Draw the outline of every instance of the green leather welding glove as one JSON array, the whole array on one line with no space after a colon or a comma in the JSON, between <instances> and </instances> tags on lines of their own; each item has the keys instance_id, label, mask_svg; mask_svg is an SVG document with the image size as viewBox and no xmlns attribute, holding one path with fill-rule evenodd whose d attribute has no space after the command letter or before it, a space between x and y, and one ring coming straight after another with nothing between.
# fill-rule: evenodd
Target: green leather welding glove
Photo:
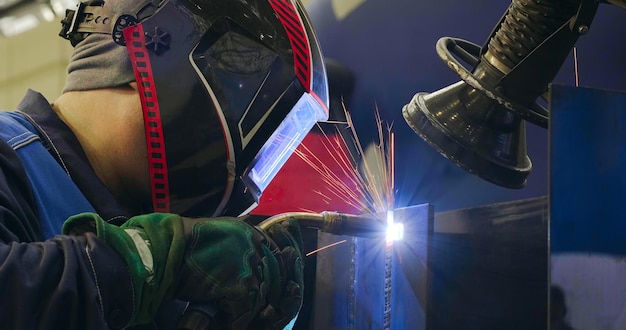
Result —
<instances>
[{"instance_id":1,"label":"green leather welding glove","mask_svg":"<svg viewBox=\"0 0 626 330\"><path fill-rule=\"evenodd\" d=\"M301 307L303 288L303 267L299 226L292 220L274 226L266 232L237 218L209 218L193 219L170 214L157 213L133 217L122 226L108 224L94 213L84 213L68 219L64 225L63 232L67 234L80 234L86 231L91 231L117 251L127 262L135 289L136 312L133 316L133 325L144 324L152 320L160 304L165 300L178 299L194 303L213 302L218 306L221 321L231 329L282 329L297 313Z\"/></svg>"}]
</instances>

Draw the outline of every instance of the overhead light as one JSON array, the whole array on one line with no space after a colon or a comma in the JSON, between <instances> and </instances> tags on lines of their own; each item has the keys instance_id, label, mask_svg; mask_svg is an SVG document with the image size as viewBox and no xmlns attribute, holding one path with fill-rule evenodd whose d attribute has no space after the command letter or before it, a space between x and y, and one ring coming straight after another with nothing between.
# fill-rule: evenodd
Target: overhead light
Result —
<instances>
[{"instance_id":1,"label":"overhead light","mask_svg":"<svg viewBox=\"0 0 626 330\"><path fill-rule=\"evenodd\" d=\"M51 7L47 5L41 5L39 9L39 13L41 18L48 22L51 22L57 17Z\"/></svg>"},{"instance_id":2,"label":"overhead light","mask_svg":"<svg viewBox=\"0 0 626 330\"><path fill-rule=\"evenodd\" d=\"M62 17L64 17L66 9L73 9L77 7L79 2L76 0L50 0L50 6L57 16Z\"/></svg>"},{"instance_id":3,"label":"overhead light","mask_svg":"<svg viewBox=\"0 0 626 330\"><path fill-rule=\"evenodd\" d=\"M7 37L12 37L34 28L38 26L41 22L53 22L56 18L65 16L65 10L76 7L78 2L75 0L64 0L36 1L0 0L0 36Z\"/></svg>"},{"instance_id":4,"label":"overhead light","mask_svg":"<svg viewBox=\"0 0 626 330\"><path fill-rule=\"evenodd\" d=\"M547 128L548 122L548 111L537 102L538 97L544 94L580 35L586 33L598 7L598 0L568 0L536 1L514 0L496 26L487 44L483 47L461 39L445 37L437 42L436 51L444 62L460 76L461 81L433 93L417 93L403 109L403 117L415 132L443 155L467 171L495 184L509 188L523 188L533 166L526 150L525 121ZM469 71L457 58L462 59L473 68Z\"/></svg>"},{"instance_id":5,"label":"overhead light","mask_svg":"<svg viewBox=\"0 0 626 330\"><path fill-rule=\"evenodd\" d=\"M0 0L0 10L6 10L14 6L15 6L23 0Z\"/></svg>"},{"instance_id":6,"label":"overhead light","mask_svg":"<svg viewBox=\"0 0 626 330\"><path fill-rule=\"evenodd\" d=\"M31 29L35 27L39 24L39 19L36 15L32 14L28 14L18 17L11 16L0 18L0 31L4 37L11 37L19 34Z\"/></svg>"}]
</instances>

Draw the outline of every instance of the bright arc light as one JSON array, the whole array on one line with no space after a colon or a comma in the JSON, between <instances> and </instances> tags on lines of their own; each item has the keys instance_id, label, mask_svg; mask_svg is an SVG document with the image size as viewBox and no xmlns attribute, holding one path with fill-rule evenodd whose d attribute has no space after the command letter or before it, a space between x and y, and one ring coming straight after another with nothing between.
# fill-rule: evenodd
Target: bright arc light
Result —
<instances>
[{"instance_id":1,"label":"bright arc light","mask_svg":"<svg viewBox=\"0 0 626 330\"><path fill-rule=\"evenodd\" d=\"M387 224L386 241L389 243L395 241L402 240L404 232L404 227L402 223L394 223L394 213L392 209L387 212Z\"/></svg>"}]
</instances>

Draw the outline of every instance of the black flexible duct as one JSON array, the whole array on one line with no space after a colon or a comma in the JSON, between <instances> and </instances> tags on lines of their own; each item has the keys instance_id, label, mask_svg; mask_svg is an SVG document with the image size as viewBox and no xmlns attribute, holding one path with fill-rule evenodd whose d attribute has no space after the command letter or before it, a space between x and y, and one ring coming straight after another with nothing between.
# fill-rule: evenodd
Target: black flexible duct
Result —
<instances>
[{"instance_id":1,"label":"black flexible duct","mask_svg":"<svg viewBox=\"0 0 626 330\"><path fill-rule=\"evenodd\" d=\"M512 2L502 24L488 44L488 51L510 69L514 67L550 36L575 15L579 6L580 0L566 0L546 1L518 0Z\"/></svg>"}]
</instances>

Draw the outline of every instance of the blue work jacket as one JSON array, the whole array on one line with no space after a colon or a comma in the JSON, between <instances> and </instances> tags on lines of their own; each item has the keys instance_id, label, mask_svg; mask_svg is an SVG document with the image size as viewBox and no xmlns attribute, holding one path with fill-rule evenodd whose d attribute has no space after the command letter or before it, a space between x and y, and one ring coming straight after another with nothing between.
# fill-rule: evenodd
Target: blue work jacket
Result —
<instances>
[{"instance_id":1,"label":"blue work jacket","mask_svg":"<svg viewBox=\"0 0 626 330\"><path fill-rule=\"evenodd\" d=\"M128 325L134 308L133 293L130 276L125 263L115 251L91 233L79 236L60 235L62 224L68 216L87 211L96 211L104 220L121 225L127 217L112 195L94 173L73 133L56 115L46 99L36 92L29 91L16 111L0 114L0 327L4 329L121 329Z\"/></svg>"}]
</instances>

